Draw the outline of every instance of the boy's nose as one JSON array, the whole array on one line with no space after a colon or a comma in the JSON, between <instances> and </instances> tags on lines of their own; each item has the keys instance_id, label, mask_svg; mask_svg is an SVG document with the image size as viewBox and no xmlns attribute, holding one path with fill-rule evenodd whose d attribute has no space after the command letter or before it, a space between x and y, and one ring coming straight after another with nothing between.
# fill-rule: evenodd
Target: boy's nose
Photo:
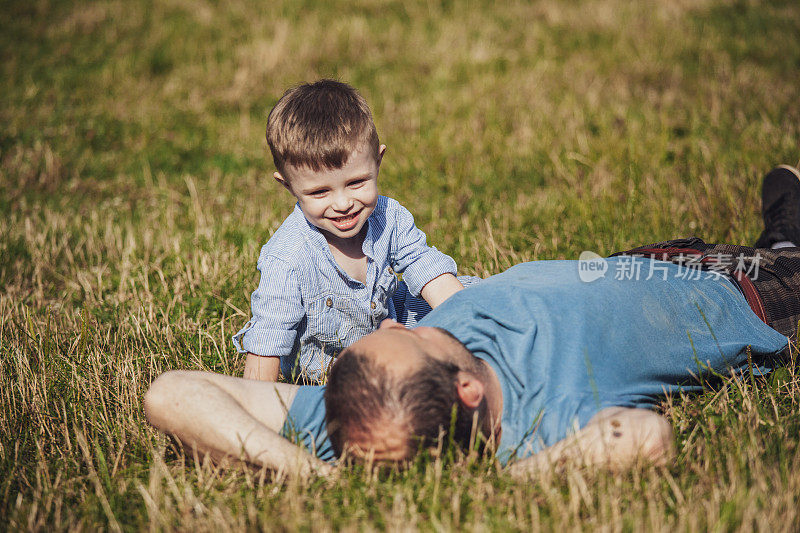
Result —
<instances>
[{"instance_id":1,"label":"boy's nose","mask_svg":"<svg viewBox=\"0 0 800 533\"><path fill-rule=\"evenodd\" d=\"M334 196L332 204L333 209L340 212L346 212L351 208L353 204L353 200L346 194L338 194Z\"/></svg>"}]
</instances>

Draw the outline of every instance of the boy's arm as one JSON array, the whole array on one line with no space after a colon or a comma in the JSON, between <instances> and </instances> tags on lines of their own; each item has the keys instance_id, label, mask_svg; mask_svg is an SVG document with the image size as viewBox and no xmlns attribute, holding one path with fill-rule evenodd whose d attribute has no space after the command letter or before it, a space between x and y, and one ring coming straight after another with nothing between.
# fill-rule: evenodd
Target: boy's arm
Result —
<instances>
[{"instance_id":1,"label":"boy's arm","mask_svg":"<svg viewBox=\"0 0 800 533\"><path fill-rule=\"evenodd\" d=\"M299 387L282 383L264 383L207 372L191 371L171 371L163 374L154 381L144 398L145 413L149 422L159 430L178 439L183 446L198 453L201 458L206 455L215 460L242 460L251 464L302 476L315 473L324 475L330 473L332 467L281 436L280 432Z\"/></svg>"},{"instance_id":2,"label":"boy's arm","mask_svg":"<svg viewBox=\"0 0 800 533\"><path fill-rule=\"evenodd\" d=\"M280 368L280 356L261 356L248 352L245 364L243 377L247 379L265 381L277 381Z\"/></svg>"},{"instance_id":3,"label":"boy's arm","mask_svg":"<svg viewBox=\"0 0 800 533\"><path fill-rule=\"evenodd\" d=\"M290 353L297 337L297 326L305 315L305 310L301 302L301 291L299 279L290 265L278 258L268 255L263 249L257 265L261 274L258 287L251 297L252 318L245 327L234 335L234 344L240 353L247 353L243 378L265 381L277 381L280 365L280 357Z\"/></svg>"},{"instance_id":4,"label":"boy's arm","mask_svg":"<svg viewBox=\"0 0 800 533\"><path fill-rule=\"evenodd\" d=\"M463 289L463 285L456 277L449 273L445 273L433 279L424 286L420 293L423 298L432 308L436 307L455 293Z\"/></svg>"},{"instance_id":5,"label":"boy's arm","mask_svg":"<svg viewBox=\"0 0 800 533\"><path fill-rule=\"evenodd\" d=\"M415 297L423 297L433 308L446 299L450 295L463 287L455 277L456 263L452 258L433 247L428 245L426 235L414 223L413 215L394 200L390 200L390 209L392 216L387 215L387 222L393 226L391 252L392 266L396 272L401 273L411 295ZM430 292L431 298L425 295Z\"/></svg>"}]
</instances>

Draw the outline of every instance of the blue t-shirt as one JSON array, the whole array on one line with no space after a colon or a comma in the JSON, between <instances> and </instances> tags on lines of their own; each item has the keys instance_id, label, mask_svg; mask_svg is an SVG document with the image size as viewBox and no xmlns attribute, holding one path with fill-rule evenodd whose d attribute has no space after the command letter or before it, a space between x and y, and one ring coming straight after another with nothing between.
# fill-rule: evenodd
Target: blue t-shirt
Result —
<instances>
[{"instance_id":1,"label":"blue t-shirt","mask_svg":"<svg viewBox=\"0 0 800 533\"><path fill-rule=\"evenodd\" d=\"M456 294L424 318L419 325L441 327L454 335L476 356L486 361L496 371L503 393L502 434L497 452L501 462L532 455L585 425L599 410L613 406L650 408L667 393L680 389L690 391L701 389L696 377L742 369L747 365L746 349L749 345L756 360L784 349L788 339L760 321L731 282L723 276L705 272L701 279L687 279L676 264L642 259L646 267L658 266L656 275L634 279L607 275L589 282L581 281L577 261L540 261L518 265ZM289 419L300 432L319 436L324 428L323 387L312 390L300 390L289 411ZM321 439L315 447L317 453L331 459L330 444ZM607 258L609 273L631 258ZM769 371L768 362L760 370Z\"/></svg>"},{"instance_id":2,"label":"blue t-shirt","mask_svg":"<svg viewBox=\"0 0 800 533\"><path fill-rule=\"evenodd\" d=\"M336 457L326 431L324 394L325 386L315 385L299 387L290 407L287 418L281 431L282 436L302 446L310 452L325 461L334 461Z\"/></svg>"}]
</instances>

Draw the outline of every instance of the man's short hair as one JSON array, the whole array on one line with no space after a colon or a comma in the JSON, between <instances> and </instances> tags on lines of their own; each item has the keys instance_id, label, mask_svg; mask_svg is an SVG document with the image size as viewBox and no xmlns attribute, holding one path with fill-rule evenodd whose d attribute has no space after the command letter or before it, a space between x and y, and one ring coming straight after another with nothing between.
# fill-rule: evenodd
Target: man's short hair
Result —
<instances>
[{"instance_id":1,"label":"man's short hair","mask_svg":"<svg viewBox=\"0 0 800 533\"><path fill-rule=\"evenodd\" d=\"M377 161L379 157L379 140L370 110L364 98L351 85L330 79L323 79L316 82L304 84L287 90L270 113L267 121L266 136L277 170L285 176L285 165L311 169L315 171L337 169L345 165L350 155L365 142Z\"/></svg>"},{"instance_id":2,"label":"man's short hair","mask_svg":"<svg viewBox=\"0 0 800 533\"><path fill-rule=\"evenodd\" d=\"M340 456L353 436L369 437L377 424L395 423L409 434L405 447L405 459L409 459L417 450L435 447L441 437L445 443L450 439L463 448L467 448L476 434L487 408L485 398L477 409L466 408L460 401L457 391L457 376L460 369L457 365L427 357L421 368L411 375L401 379L395 378L365 355L349 348L342 353L330 371L325 394L327 431L336 455Z\"/></svg>"}]
</instances>

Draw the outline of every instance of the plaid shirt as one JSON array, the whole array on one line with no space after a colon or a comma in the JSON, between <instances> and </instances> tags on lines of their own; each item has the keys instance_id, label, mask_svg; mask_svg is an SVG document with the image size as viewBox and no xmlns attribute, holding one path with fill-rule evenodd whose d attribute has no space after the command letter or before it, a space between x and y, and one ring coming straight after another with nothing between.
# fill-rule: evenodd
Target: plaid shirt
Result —
<instances>
[{"instance_id":1,"label":"plaid shirt","mask_svg":"<svg viewBox=\"0 0 800 533\"><path fill-rule=\"evenodd\" d=\"M241 352L281 357L281 371L284 376L307 382L320 381L338 352L375 329L384 318L393 318L411 327L431 309L418 297L421 290L429 281L445 273L456 274L456 265L453 259L427 244L425 234L415 226L412 215L395 200L380 195L376 207L370 216L363 247L367 260L366 284L351 278L336 262L322 233L306 220L300 208L296 207L261 250L257 265L261 275L259 284L251 298L252 319L233 337L234 346ZM468 285L474 280L463 279ZM396 273L402 274L401 282Z\"/></svg>"}]
</instances>

